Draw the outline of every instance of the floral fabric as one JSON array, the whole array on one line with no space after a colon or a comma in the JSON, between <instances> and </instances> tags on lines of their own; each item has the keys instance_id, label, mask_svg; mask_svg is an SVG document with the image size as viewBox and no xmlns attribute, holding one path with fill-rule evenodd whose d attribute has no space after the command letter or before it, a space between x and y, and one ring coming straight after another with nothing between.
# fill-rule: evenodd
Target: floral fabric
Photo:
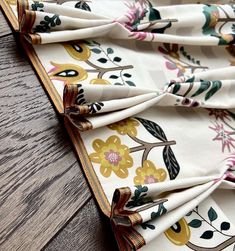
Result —
<instances>
[{"instance_id":1,"label":"floral fabric","mask_svg":"<svg viewBox=\"0 0 235 251\"><path fill-rule=\"evenodd\" d=\"M235 180L235 53L234 45L235 17L235 7L232 1L178 1L136 0L122 1L94 0L90 2L80 1L56 1L8 0L13 12L18 16L21 35L33 44L31 48L36 54L50 83L63 102L64 110L63 115L72 127L73 135L82 137L74 143L76 148L83 142L85 149L79 148L80 157L86 174L100 206L103 210L106 199L108 205L108 213L120 250L209 250L234 250L235 240L234 196ZM90 179L90 172L94 173L94 180ZM105 199L100 199L101 192ZM87 165L91 167L88 172Z\"/></svg>"},{"instance_id":2,"label":"floral fabric","mask_svg":"<svg viewBox=\"0 0 235 251\"><path fill-rule=\"evenodd\" d=\"M72 9L66 6L54 5L51 3L34 2L31 0L28 3L28 9L23 14L20 19L21 24L20 29L32 38L32 42L43 43L47 43L60 42L104 36L115 39L135 39L145 41L160 42L164 42L168 43L172 41L179 44L206 45L219 45L232 44L234 41L234 27L231 22L235 20L234 5L223 5L187 4L172 6L171 5L158 7L157 1L151 2L147 0L133 1L128 1L122 6L115 3L116 10L110 6L112 10L111 12L103 11L99 8L94 12L84 11L76 8ZM40 39L33 40L33 34L37 34ZM188 27L192 27L189 31Z\"/></svg>"}]
</instances>

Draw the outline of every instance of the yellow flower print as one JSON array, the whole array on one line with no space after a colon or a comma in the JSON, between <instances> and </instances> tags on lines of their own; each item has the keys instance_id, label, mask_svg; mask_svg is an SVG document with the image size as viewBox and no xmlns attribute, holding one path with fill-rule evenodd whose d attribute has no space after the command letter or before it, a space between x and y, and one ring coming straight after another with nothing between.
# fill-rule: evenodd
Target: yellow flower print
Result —
<instances>
[{"instance_id":1,"label":"yellow flower print","mask_svg":"<svg viewBox=\"0 0 235 251\"><path fill-rule=\"evenodd\" d=\"M137 131L136 127L139 126L139 122L137 120L130 118L129 119L125 119L110 125L107 127L110 128L112 130L116 130L119 134L123 135L127 135L127 134L134 137L137 135Z\"/></svg>"},{"instance_id":2,"label":"yellow flower print","mask_svg":"<svg viewBox=\"0 0 235 251\"><path fill-rule=\"evenodd\" d=\"M153 162L149 160L145 160L143 164L143 167L138 167L136 170L136 175L138 175L134 177L134 184L136 185L140 185L154 183L161 182L165 180L167 175L165 170L161 168L156 168Z\"/></svg>"},{"instance_id":3,"label":"yellow flower print","mask_svg":"<svg viewBox=\"0 0 235 251\"><path fill-rule=\"evenodd\" d=\"M166 237L174 244L179 246L187 244L190 239L191 235L191 233L187 223L185 219L183 218L180 220L172 226L166 231L165 232Z\"/></svg>"},{"instance_id":4,"label":"yellow flower print","mask_svg":"<svg viewBox=\"0 0 235 251\"><path fill-rule=\"evenodd\" d=\"M62 44L69 54L69 55L75 59L80 61L84 61L88 60L91 54L91 52L89 48L83 43L79 42L75 43L64 43Z\"/></svg>"},{"instance_id":5,"label":"yellow flower print","mask_svg":"<svg viewBox=\"0 0 235 251\"><path fill-rule=\"evenodd\" d=\"M211 13L211 17L209 25L209 27L214 28L218 22L219 16L219 12L217 11L212 11Z\"/></svg>"},{"instance_id":6,"label":"yellow flower print","mask_svg":"<svg viewBox=\"0 0 235 251\"><path fill-rule=\"evenodd\" d=\"M80 81L85 80L88 76L87 71L81 67L77 65L71 64L59 64L52 62L51 63L54 67L48 72L51 79L59 80L64 82L66 84L75 84Z\"/></svg>"},{"instance_id":7,"label":"yellow flower print","mask_svg":"<svg viewBox=\"0 0 235 251\"><path fill-rule=\"evenodd\" d=\"M96 84L101 85L110 85L111 83L107 80L100 78L95 78L91 80L90 83L91 84L95 84L98 85Z\"/></svg>"},{"instance_id":8,"label":"yellow flower print","mask_svg":"<svg viewBox=\"0 0 235 251\"><path fill-rule=\"evenodd\" d=\"M119 137L115 136L110 136L106 141L106 142L99 139L94 140L93 144L92 145L95 152L90 154L89 156L91 161L95 163L99 163L100 165L100 170L101 174L105 177L109 177L113 171L118 177L122 178L126 178L128 175L128 171L127 169L133 166L133 160L131 156L129 155L130 151L128 147L126 145L122 145L120 140Z\"/></svg>"}]
</instances>

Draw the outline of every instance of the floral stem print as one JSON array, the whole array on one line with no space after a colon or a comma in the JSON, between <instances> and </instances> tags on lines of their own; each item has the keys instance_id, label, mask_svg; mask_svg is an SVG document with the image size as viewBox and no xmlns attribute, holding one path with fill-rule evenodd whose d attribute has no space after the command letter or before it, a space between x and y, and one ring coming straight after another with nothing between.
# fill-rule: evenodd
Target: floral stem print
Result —
<instances>
[{"instance_id":1,"label":"floral stem print","mask_svg":"<svg viewBox=\"0 0 235 251\"><path fill-rule=\"evenodd\" d=\"M194 244L190 242L187 243L186 246L195 251L221 251L225 249L227 247L228 247L235 242L235 236L234 236L230 238L218 245L214 247L210 248L206 247L202 247Z\"/></svg>"},{"instance_id":2,"label":"floral stem print","mask_svg":"<svg viewBox=\"0 0 235 251\"><path fill-rule=\"evenodd\" d=\"M97 78L102 78L105 73L112 71L119 71L123 70L122 71L126 69L132 69L133 67L132 65L120 66L105 68L95 65L95 64L88 60L84 61L90 66L94 68L95 69L86 69L87 72L97 72L98 74Z\"/></svg>"},{"instance_id":3,"label":"floral stem print","mask_svg":"<svg viewBox=\"0 0 235 251\"><path fill-rule=\"evenodd\" d=\"M140 145L138 146L129 148L128 146L122 144L120 138L114 135L109 137L106 141L99 139L94 140L92 145L95 152L90 154L89 156L92 162L100 164L100 172L105 177L109 177L114 172L118 177L123 178L128 177L128 168L133 167L133 159L131 154L138 151L143 151L141 166L136 169L136 175L134 178L134 185L140 185L154 183L163 181L167 178L167 174L164 168L157 168L153 162L147 159L150 151L156 147L160 147L163 148L162 153L163 160L171 180L176 178L180 171L180 167L170 146L177 143L173 140L168 140L162 128L154 122L140 118L130 118L115 123L108 126L109 129L117 131L120 135L126 135ZM142 140L137 137L137 128L141 123L145 130L158 140L158 142L151 143Z\"/></svg>"},{"instance_id":4,"label":"floral stem print","mask_svg":"<svg viewBox=\"0 0 235 251\"><path fill-rule=\"evenodd\" d=\"M232 135L234 135L235 133L235 128L230 125L230 124L225 121L225 119L222 119L223 123L231 129L234 130L234 133L229 134Z\"/></svg>"},{"instance_id":5,"label":"floral stem print","mask_svg":"<svg viewBox=\"0 0 235 251\"><path fill-rule=\"evenodd\" d=\"M142 158L142 167L143 165L145 160L147 160L148 155L151 150L156 147L167 146L173 145L177 143L174 141L170 141L158 142L152 143L146 142L135 137L130 136L131 139L140 144L140 146L138 146L130 148L130 153L136 152L144 150L144 152Z\"/></svg>"},{"instance_id":6,"label":"floral stem print","mask_svg":"<svg viewBox=\"0 0 235 251\"><path fill-rule=\"evenodd\" d=\"M167 168L170 179L175 179L179 172L180 167L171 148L171 145L175 145L177 143L173 140L168 140L163 130L159 125L152 121L145 119L136 117L117 122L108 126L112 130L116 130L120 134L129 136L132 140L139 144L139 146L131 147L129 150L130 153L138 152L139 151L143 151L142 160L141 162L142 166L137 168L136 171L137 176L134 179L134 184L139 185L153 183L162 181L166 179L166 171L162 168L156 168L154 163L148 160L148 153L156 147L161 147L163 148L162 152L163 160ZM137 137L137 132L136 127L141 123L145 130L158 140L158 142L151 143L142 140Z\"/></svg>"},{"instance_id":7,"label":"floral stem print","mask_svg":"<svg viewBox=\"0 0 235 251\"><path fill-rule=\"evenodd\" d=\"M194 73L197 69L204 70L208 69L208 67L206 66L201 66L199 60L197 60L190 55L186 52L183 46L180 47L176 44L172 44L164 43L162 47L160 45L158 49L163 55L164 53L164 57L167 61L165 62L167 69L172 70L178 70L177 75L177 77L184 75L184 74L188 69L190 72L190 74ZM180 52L188 61L188 62L184 60L180 57Z\"/></svg>"},{"instance_id":8,"label":"floral stem print","mask_svg":"<svg viewBox=\"0 0 235 251\"><path fill-rule=\"evenodd\" d=\"M97 64L92 63L88 60L86 61L88 65L92 66L95 69L99 71L97 78L102 78L103 76L106 72L115 71L119 71L119 75L112 75L108 78L114 79L121 80L121 83L119 82L114 83L114 85L123 85L127 84L131 86L135 86L135 84L131 81L129 79L132 75L128 73L123 73L124 70L131 69L133 68L133 65L130 65L122 66L118 64L122 60L120 57L114 56L112 60L111 55L115 54L114 53L114 50L110 47L105 50L101 45L101 44L95 41L90 42L86 41L90 47L91 46L92 46L91 51L97 54L102 54L105 56L100 58L99 57L98 61L103 64L107 63L108 62L114 65L113 67L106 68L95 65ZM125 81L124 78L128 78Z\"/></svg>"},{"instance_id":9,"label":"floral stem print","mask_svg":"<svg viewBox=\"0 0 235 251\"><path fill-rule=\"evenodd\" d=\"M229 28L226 25L226 24L231 22L232 23L234 22L235 18L234 17L230 17L229 15L223 7L218 5L205 5L203 9L203 14L205 15L206 21L203 27L202 26L203 34L212 36L218 38L218 45L225 45L234 43L234 35L232 34L235 27L233 23L231 27L230 29L232 33L228 33ZM225 18L220 16L220 11L222 11L225 16ZM226 33L223 33L223 28L226 26L226 28L224 29ZM232 4L230 8L234 8Z\"/></svg>"},{"instance_id":10,"label":"floral stem print","mask_svg":"<svg viewBox=\"0 0 235 251\"><path fill-rule=\"evenodd\" d=\"M207 213L208 217L208 220L198 212L198 207L187 214L187 216L194 214L198 217L194 219L189 222L188 225L193 228L200 228L203 223L207 225L210 229L205 231L204 232L199 238L208 240L213 238L215 234L216 233L230 238L226 240L215 247L204 247L198 246L190 242L189 241L186 245L193 250L203 251L210 250L214 250L218 251L223 250L235 242L235 236L233 235L227 234L223 232L226 231L230 229L230 223L223 220L220 224L220 229L219 229L213 225L213 222L217 220L218 219L218 215L214 208L210 207Z\"/></svg>"},{"instance_id":11,"label":"floral stem print","mask_svg":"<svg viewBox=\"0 0 235 251\"><path fill-rule=\"evenodd\" d=\"M84 61L91 69L83 69L87 73L96 73L98 76L90 81L91 84L111 84L110 81L115 79L114 85L126 85L135 86L135 84L130 80L132 76L127 70L132 69L134 65L119 65L123 58L114 55L114 50L109 47L105 49L101 46L101 44L95 41L84 41L80 42L64 43L62 44L69 54L70 56L79 61ZM93 58L91 61L91 55L92 53L101 56L95 61ZM104 79L104 75L110 72L114 72L114 74L109 75L108 79ZM114 65L111 67L106 67L100 66L100 64L104 65L108 63Z\"/></svg>"},{"instance_id":12,"label":"floral stem print","mask_svg":"<svg viewBox=\"0 0 235 251\"><path fill-rule=\"evenodd\" d=\"M210 99L212 97L220 90L222 86L222 82L218 80L210 81L206 80L202 80L194 82L195 78L195 76L190 77L192 78L185 78L183 85L182 84L177 82L173 82L168 85L168 87L170 87L169 91L170 93L178 95L182 97L187 97L185 100L191 101L188 98L192 98L198 96L202 94L204 95L204 100L206 101ZM185 93L180 93L182 90L182 86L186 89ZM199 105L198 101L197 103L194 103L194 107ZM193 87L194 87L198 88L192 92ZM184 105L188 105L192 102L187 103L187 101ZM184 104L183 101L182 104Z\"/></svg>"},{"instance_id":13,"label":"floral stem print","mask_svg":"<svg viewBox=\"0 0 235 251\"><path fill-rule=\"evenodd\" d=\"M152 206L163 205L163 203L167 202L169 200L167 199L160 199L156 201L153 201L151 204L147 205L146 205L136 210L136 212L140 212L148 209L154 207Z\"/></svg>"},{"instance_id":14,"label":"floral stem print","mask_svg":"<svg viewBox=\"0 0 235 251\"><path fill-rule=\"evenodd\" d=\"M209 221L198 212L198 208L197 208L191 211L194 213L198 216L199 216L201 220L198 220L199 223L200 221L202 222L198 224L202 224L204 222L208 224L208 225L214 229L213 233L217 232L223 235L228 237L232 237L234 235L229 235L222 232L222 230L228 230L230 227L230 223L226 222L222 222L221 225L221 230L218 229L211 223L218 218L217 214L213 208L211 207L208 212L209 218L210 221ZM208 236L202 235L201 238L204 238ZM191 225L193 225L192 223ZM190 227L190 224L189 225Z\"/></svg>"},{"instance_id":15,"label":"floral stem print","mask_svg":"<svg viewBox=\"0 0 235 251\"><path fill-rule=\"evenodd\" d=\"M31 6L32 10L35 11L39 11L43 12L44 10L43 11L44 5L44 4L40 2L36 1L32 3Z\"/></svg>"},{"instance_id":16,"label":"floral stem print","mask_svg":"<svg viewBox=\"0 0 235 251\"><path fill-rule=\"evenodd\" d=\"M218 31L220 32L218 33L222 33L222 28L229 22L235 22L235 18L231 18L225 10L220 6L217 7L225 14L226 18L218 18L218 22L223 22L223 23L220 27Z\"/></svg>"},{"instance_id":17,"label":"floral stem print","mask_svg":"<svg viewBox=\"0 0 235 251\"><path fill-rule=\"evenodd\" d=\"M153 212L151 212L151 219L155 219L155 218L159 217L167 212L167 210L164 205L164 203L168 201L168 199L160 199L154 200L150 197L148 197L148 187L146 186L138 185L137 184L135 192L134 190L134 195L126 205L126 207L131 209L137 207L140 207L134 211L137 212L141 212L149 209L154 207L155 208ZM155 227L155 226L149 223L142 223L141 226L145 231L148 228L154 231Z\"/></svg>"},{"instance_id":18,"label":"floral stem print","mask_svg":"<svg viewBox=\"0 0 235 251\"><path fill-rule=\"evenodd\" d=\"M136 38L141 40L145 38L146 37L148 33L158 33L162 34L164 33L166 29L171 27L173 22L178 22L178 20L174 18L175 19L168 19L170 18L162 19L160 11L153 7L152 3L148 0L144 0L142 1L129 2L125 3L129 10L126 15L126 16L128 20L126 23L126 28L132 31L133 31L132 35L129 35L136 37ZM161 24L161 27L156 28L155 24ZM145 30L146 32L133 32L135 31L142 31L140 30Z\"/></svg>"},{"instance_id":19,"label":"floral stem print","mask_svg":"<svg viewBox=\"0 0 235 251\"><path fill-rule=\"evenodd\" d=\"M44 17L44 20L40 21L40 24L36 26L34 31L37 32L46 32L50 31L51 28L57 26L61 24L61 21L59 15L56 15L56 14L51 17L47 16Z\"/></svg>"},{"instance_id":20,"label":"floral stem print","mask_svg":"<svg viewBox=\"0 0 235 251\"><path fill-rule=\"evenodd\" d=\"M97 77L90 80L90 84L111 84L110 81L111 79L116 80L120 79L120 82L113 83L116 85L126 85L135 86L134 82L129 79L133 76L126 71L133 68L133 65L120 65L116 63L122 60L120 57L115 56L112 60L109 55L114 53L114 50L111 48L106 48L107 52L103 49L99 43L95 41L91 42L85 41L83 42L78 42L64 43L62 44L70 56L79 61L85 62L90 69L80 65L76 64L60 64L52 62L51 63L54 67L48 72L51 79L59 80L66 84L77 84L82 81L83 81L89 77L89 73L96 73ZM93 62L90 58L92 53L97 54L101 54L102 52L106 56L98 58L99 64ZM104 75L109 72L118 72L118 74L114 73L109 76L109 80L105 79ZM109 61L114 65L111 67L105 67L99 65L104 64L108 62Z\"/></svg>"},{"instance_id":21,"label":"floral stem print","mask_svg":"<svg viewBox=\"0 0 235 251\"><path fill-rule=\"evenodd\" d=\"M170 62L173 64L174 64L178 67L177 68L181 69L180 68L184 71L187 69L189 69L191 72L192 73L196 72L194 71L198 69L202 69L204 70L209 68L207 66L203 66L193 65L187 62L186 62L179 58L180 59L174 60L168 57L164 57ZM183 64L180 64L181 63Z\"/></svg>"}]
</instances>

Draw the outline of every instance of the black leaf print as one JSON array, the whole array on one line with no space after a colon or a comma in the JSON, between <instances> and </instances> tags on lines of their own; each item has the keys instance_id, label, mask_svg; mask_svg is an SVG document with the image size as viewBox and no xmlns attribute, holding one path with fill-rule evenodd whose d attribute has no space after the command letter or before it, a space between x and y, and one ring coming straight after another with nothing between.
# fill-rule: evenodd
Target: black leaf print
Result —
<instances>
[{"instance_id":1,"label":"black leaf print","mask_svg":"<svg viewBox=\"0 0 235 251\"><path fill-rule=\"evenodd\" d=\"M215 210L211 207L210 208L208 211L208 216L211 222L217 219L218 217L218 216Z\"/></svg>"},{"instance_id":2,"label":"black leaf print","mask_svg":"<svg viewBox=\"0 0 235 251\"><path fill-rule=\"evenodd\" d=\"M155 226L149 223L143 223L139 225L145 230L148 228L152 230L156 229L155 228Z\"/></svg>"},{"instance_id":3,"label":"black leaf print","mask_svg":"<svg viewBox=\"0 0 235 251\"><path fill-rule=\"evenodd\" d=\"M221 231L225 230L229 230L230 228L230 223L228 222L222 222L220 227Z\"/></svg>"},{"instance_id":4,"label":"black leaf print","mask_svg":"<svg viewBox=\"0 0 235 251\"><path fill-rule=\"evenodd\" d=\"M124 81L130 86L135 86L135 84L131 81Z\"/></svg>"},{"instance_id":5,"label":"black leaf print","mask_svg":"<svg viewBox=\"0 0 235 251\"><path fill-rule=\"evenodd\" d=\"M101 102L95 102L93 103L92 103L88 105L90 110L90 113L93 114L94 114L101 110L101 108L105 105Z\"/></svg>"},{"instance_id":6,"label":"black leaf print","mask_svg":"<svg viewBox=\"0 0 235 251\"><path fill-rule=\"evenodd\" d=\"M79 89L78 96L77 94L76 100L76 104L81 105L85 104L86 100L85 102L84 93L84 89ZM78 88L82 87L80 86L82 85L78 85Z\"/></svg>"},{"instance_id":7,"label":"black leaf print","mask_svg":"<svg viewBox=\"0 0 235 251\"><path fill-rule=\"evenodd\" d=\"M200 236L200 238L207 239L211 239L213 236L214 232L210 230L206 231Z\"/></svg>"},{"instance_id":8,"label":"black leaf print","mask_svg":"<svg viewBox=\"0 0 235 251\"><path fill-rule=\"evenodd\" d=\"M194 228L198 228L202 225L202 221L197 219L192 220L190 223L188 223L189 226Z\"/></svg>"},{"instance_id":9,"label":"black leaf print","mask_svg":"<svg viewBox=\"0 0 235 251\"><path fill-rule=\"evenodd\" d=\"M111 75L109 78L113 79L117 79L119 77L115 75Z\"/></svg>"},{"instance_id":10,"label":"black leaf print","mask_svg":"<svg viewBox=\"0 0 235 251\"><path fill-rule=\"evenodd\" d=\"M106 63L107 61L107 59L105 58L100 58L96 61L99 61L101 63Z\"/></svg>"},{"instance_id":11,"label":"black leaf print","mask_svg":"<svg viewBox=\"0 0 235 251\"><path fill-rule=\"evenodd\" d=\"M126 76L125 77L129 78L133 75L126 73L122 75Z\"/></svg>"},{"instance_id":12,"label":"black leaf print","mask_svg":"<svg viewBox=\"0 0 235 251\"><path fill-rule=\"evenodd\" d=\"M75 8L82 9L87 11L91 11L91 10L88 4L84 1L80 1L75 4Z\"/></svg>"},{"instance_id":13,"label":"black leaf print","mask_svg":"<svg viewBox=\"0 0 235 251\"><path fill-rule=\"evenodd\" d=\"M113 61L114 60L116 62L120 62L122 59L119 57L114 57Z\"/></svg>"},{"instance_id":14,"label":"black leaf print","mask_svg":"<svg viewBox=\"0 0 235 251\"><path fill-rule=\"evenodd\" d=\"M41 3L37 1L35 1L32 5L31 3L31 7L33 11L39 11L44 12L43 7L44 9L44 7L43 3Z\"/></svg>"},{"instance_id":15,"label":"black leaf print","mask_svg":"<svg viewBox=\"0 0 235 251\"><path fill-rule=\"evenodd\" d=\"M164 207L164 203L163 202L159 204L158 207L158 211L156 212L152 212L151 215L151 219L154 219L165 214L167 211L168 210Z\"/></svg>"},{"instance_id":16,"label":"black leaf print","mask_svg":"<svg viewBox=\"0 0 235 251\"><path fill-rule=\"evenodd\" d=\"M162 141L167 141L166 135L165 134L161 127L157 124L156 123L149 120L144 119L136 117L136 119L140 121L141 123L150 134L156 138Z\"/></svg>"},{"instance_id":17,"label":"black leaf print","mask_svg":"<svg viewBox=\"0 0 235 251\"><path fill-rule=\"evenodd\" d=\"M172 180L176 178L180 170L180 167L170 146L165 146L163 150L163 159L169 174L170 178L170 180Z\"/></svg>"}]
</instances>

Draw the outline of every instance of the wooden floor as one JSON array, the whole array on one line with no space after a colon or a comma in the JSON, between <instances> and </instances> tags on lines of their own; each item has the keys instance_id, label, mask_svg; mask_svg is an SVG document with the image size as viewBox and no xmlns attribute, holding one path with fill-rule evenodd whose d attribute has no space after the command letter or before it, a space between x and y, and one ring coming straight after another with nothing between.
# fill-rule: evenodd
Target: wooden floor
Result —
<instances>
[{"instance_id":1,"label":"wooden floor","mask_svg":"<svg viewBox=\"0 0 235 251\"><path fill-rule=\"evenodd\" d=\"M102 250L107 251L118 250L108 220L99 211L82 172L68 136L54 109L21 48L17 47L16 39L0 11L0 247L1 251L27 250L66 251L90 251Z\"/></svg>"}]
</instances>

